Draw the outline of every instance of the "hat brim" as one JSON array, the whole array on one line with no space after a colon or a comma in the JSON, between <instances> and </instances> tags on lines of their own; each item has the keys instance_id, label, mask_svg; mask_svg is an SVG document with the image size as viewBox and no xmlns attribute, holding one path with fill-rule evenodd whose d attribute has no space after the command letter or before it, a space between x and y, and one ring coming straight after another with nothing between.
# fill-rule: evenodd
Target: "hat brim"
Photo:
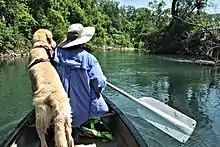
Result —
<instances>
[{"instance_id":1,"label":"hat brim","mask_svg":"<svg viewBox=\"0 0 220 147\"><path fill-rule=\"evenodd\" d=\"M93 36L95 32L95 28L93 27L85 27L82 32L81 36L76 39L72 41L67 41L67 39L64 39L58 46L58 47L65 48L71 47L77 45L83 44L89 41Z\"/></svg>"}]
</instances>

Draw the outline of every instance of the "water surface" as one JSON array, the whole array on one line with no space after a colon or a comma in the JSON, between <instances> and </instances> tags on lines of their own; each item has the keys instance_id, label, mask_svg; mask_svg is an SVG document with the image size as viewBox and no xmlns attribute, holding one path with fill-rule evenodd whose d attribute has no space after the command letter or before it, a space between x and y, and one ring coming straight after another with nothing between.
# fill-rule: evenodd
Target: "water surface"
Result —
<instances>
[{"instance_id":1,"label":"water surface","mask_svg":"<svg viewBox=\"0 0 220 147\"><path fill-rule=\"evenodd\" d=\"M158 147L192 147L218 147L220 143L220 95L219 84L220 75L219 70L213 68L190 64L175 62L171 60L166 60L174 58L173 56L162 56L146 55L138 53L98 52L94 54L99 60L105 74L110 82L134 96L138 98L146 96L150 96L167 103L172 107L191 117L196 120L198 124L190 139L184 144L179 143L144 120L137 110L138 105L125 97L109 88L105 90L104 94L110 98L126 115L133 123L144 137L149 146ZM26 65L26 60L20 59L10 63L2 62L0 66L0 140L4 137L9 130L16 125L19 120L32 108L32 98L29 78L25 67Z\"/></svg>"}]
</instances>

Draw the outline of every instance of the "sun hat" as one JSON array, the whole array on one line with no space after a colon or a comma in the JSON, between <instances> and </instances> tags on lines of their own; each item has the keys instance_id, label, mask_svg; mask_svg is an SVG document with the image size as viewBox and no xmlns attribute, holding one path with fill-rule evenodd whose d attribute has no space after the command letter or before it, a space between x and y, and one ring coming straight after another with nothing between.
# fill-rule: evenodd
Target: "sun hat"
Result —
<instances>
[{"instance_id":1,"label":"sun hat","mask_svg":"<svg viewBox=\"0 0 220 147\"><path fill-rule=\"evenodd\" d=\"M65 48L71 47L77 45L83 44L89 41L93 36L95 32L95 28L93 27L85 27L81 24L79 23L75 23L77 24L72 24L68 29L67 34L67 38L62 41L58 46L58 47Z\"/></svg>"}]
</instances>

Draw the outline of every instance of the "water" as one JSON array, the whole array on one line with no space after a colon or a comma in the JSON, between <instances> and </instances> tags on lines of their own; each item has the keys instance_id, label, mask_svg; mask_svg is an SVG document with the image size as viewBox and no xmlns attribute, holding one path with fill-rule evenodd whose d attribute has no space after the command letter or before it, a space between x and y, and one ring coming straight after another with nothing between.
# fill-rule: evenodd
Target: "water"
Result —
<instances>
[{"instance_id":1,"label":"water","mask_svg":"<svg viewBox=\"0 0 220 147\"><path fill-rule=\"evenodd\" d=\"M189 64L176 62L166 59L173 59L176 57L170 56L161 56L147 55L136 53L122 53L112 52L100 53L93 53L99 60L105 74L110 82L134 96L138 98L146 96L150 96L156 98L161 101L166 103L172 107L189 116L196 120L198 124L190 139L184 144L179 143L144 120L137 111L138 105L130 100L109 88L106 89L104 93L106 95L121 109L137 128L144 137L149 146L158 147L218 147L220 143L220 114L220 85L219 81L220 77L220 73L218 69ZM6 63L1 63L0 68L0 140L4 137L9 130L14 127L25 114L31 110L32 106L32 98L29 78L25 67L26 65L26 60L19 59L14 62Z\"/></svg>"}]
</instances>

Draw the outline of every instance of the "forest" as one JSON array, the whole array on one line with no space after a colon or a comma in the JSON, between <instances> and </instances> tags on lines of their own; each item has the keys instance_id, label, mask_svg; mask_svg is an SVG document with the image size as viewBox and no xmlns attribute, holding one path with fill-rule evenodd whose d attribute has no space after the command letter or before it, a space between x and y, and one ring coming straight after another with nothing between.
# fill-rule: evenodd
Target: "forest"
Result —
<instances>
[{"instance_id":1,"label":"forest","mask_svg":"<svg viewBox=\"0 0 220 147\"><path fill-rule=\"evenodd\" d=\"M108 47L115 48L135 48L143 50L145 53L160 54L170 54L191 55L196 58L204 58L218 63L219 61L218 57L220 52L220 22L220 14L208 14L205 10L215 6L210 0L172 0L172 4L170 8L165 7L166 5L163 0L152 0L144 6L140 8L136 8L133 6L122 6L118 1L110 0L64 0L60 1L56 0L0 0L0 53L4 53L10 51L22 51L31 47L32 45L32 34L39 28L46 28L52 31L56 42L62 41L65 37L66 31L70 24L77 23L81 23L85 26L94 26L96 30L95 36L87 45L94 50Z\"/></svg>"}]
</instances>

